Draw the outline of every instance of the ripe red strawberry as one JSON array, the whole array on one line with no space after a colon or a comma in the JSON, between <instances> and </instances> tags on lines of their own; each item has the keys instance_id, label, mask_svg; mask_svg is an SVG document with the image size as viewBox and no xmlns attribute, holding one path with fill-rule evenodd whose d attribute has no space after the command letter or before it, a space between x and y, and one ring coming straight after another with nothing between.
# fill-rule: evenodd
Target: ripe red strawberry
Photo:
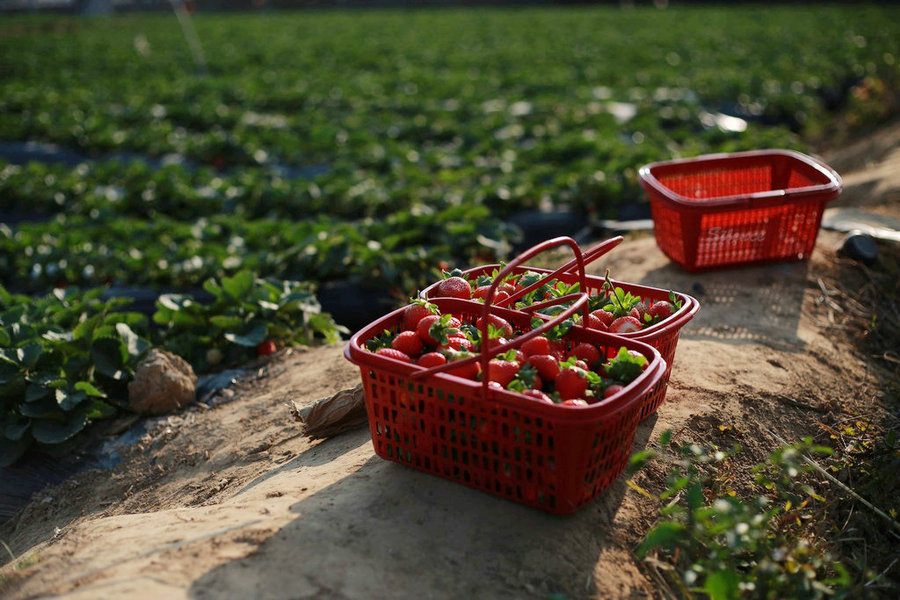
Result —
<instances>
[{"instance_id":1,"label":"ripe red strawberry","mask_svg":"<svg viewBox=\"0 0 900 600\"><path fill-rule=\"evenodd\" d=\"M256 346L257 356L266 356L274 353L277 349L275 342L272 340L265 340Z\"/></svg>"},{"instance_id":2,"label":"ripe red strawberry","mask_svg":"<svg viewBox=\"0 0 900 600\"><path fill-rule=\"evenodd\" d=\"M515 361L520 367L527 362L528 356L523 352L519 349L515 349Z\"/></svg>"},{"instance_id":3,"label":"ripe red strawberry","mask_svg":"<svg viewBox=\"0 0 900 600\"><path fill-rule=\"evenodd\" d=\"M667 318L674 313L674 306L669 301L661 300L656 302L648 309L647 314L659 321Z\"/></svg>"},{"instance_id":4,"label":"ripe red strawberry","mask_svg":"<svg viewBox=\"0 0 900 600\"><path fill-rule=\"evenodd\" d=\"M586 390L588 383L583 370L579 368L567 368L560 371L554 381L555 389L563 400L583 397Z\"/></svg>"},{"instance_id":5,"label":"ripe red strawberry","mask_svg":"<svg viewBox=\"0 0 900 600\"><path fill-rule=\"evenodd\" d=\"M433 304L421 300L417 300L407 306L403 313L401 324L402 330L415 330L418 323L424 316L432 314L437 314L438 310Z\"/></svg>"},{"instance_id":6,"label":"ripe red strawberry","mask_svg":"<svg viewBox=\"0 0 900 600\"><path fill-rule=\"evenodd\" d=\"M447 360L445 356L439 352L429 352L420 356L417 362L418 365L424 368L429 368L445 364Z\"/></svg>"},{"instance_id":7,"label":"ripe red strawberry","mask_svg":"<svg viewBox=\"0 0 900 600\"><path fill-rule=\"evenodd\" d=\"M498 315L490 314L488 316L488 326L493 328L498 331L501 331L503 336L510 337L513 333L513 329L510 323ZM480 329L482 326L483 318L479 318L476 322L476 326Z\"/></svg>"},{"instance_id":8,"label":"ripe red strawberry","mask_svg":"<svg viewBox=\"0 0 900 600\"><path fill-rule=\"evenodd\" d=\"M551 355L543 354L545 355L533 355L528 357L528 363L535 368L543 381L554 381L560 370L558 359Z\"/></svg>"},{"instance_id":9,"label":"ripe red strawberry","mask_svg":"<svg viewBox=\"0 0 900 600\"><path fill-rule=\"evenodd\" d=\"M590 314L598 319L608 328L609 326L615 318L613 313L602 309L598 309L591 312Z\"/></svg>"},{"instance_id":10,"label":"ripe red strawberry","mask_svg":"<svg viewBox=\"0 0 900 600\"><path fill-rule=\"evenodd\" d=\"M522 344L521 349L527 356L538 355L549 355L551 349L549 340L543 336L537 336L526 341Z\"/></svg>"},{"instance_id":11,"label":"ripe red strawberry","mask_svg":"<svg viewBox=\"0 0 900 600\"><path fill-rule=\"evenodd\" d=\"M603 394L604 398L608 398L624 389L624 387L618 384L612 384L605 389Z\"/></svg>"},{"instance_id":12,"label":"ripe red strawberry","mask_svg":"<svg viewBox=\"0 0 900 600\"><path fill-rule=\"evenodd\" d=\"M464 278L457 276L452 276L439 282L435 290L431 297L451 297L470 300L472 296L472 290L470 284Z\"/></svg>"},{"instance_id":13,"label":"ripe red strawberry","mask_svg":"<svg viewBox=\"0 0 900 600\"><path fill-rule=\"evenodd\" d=\"M625 333L639 331L641 330L641 322L639 319L632 316L625 316L619 318L612 322L609 328L609 333Z\"/></svg>"},{"instance_id":14,"label":"ripe red strawberry","mask_svg":"<svg viewBox=\"0 0 900 600\"><path fill-rule=\"evenodd\" d=\"M417 324L415 330L417 334L425 344L433 346L437 345L438 341L431 337L429 331L432 325L440 320L441 316L430 314L421 318Z\"/></svg>"},{"instance_id":15,"label":"ripe red strawberry","mask_svg":"<svg viewBox=\"0 0 900 600\"><path fill-rule=\"evenodd\" d=\"M452 334L448 336L447 344L443 344L438 347L439 350L449 348L455 350L472 350L473 344L464 334L460 333L458 334Z\"/></svg>"},{"instance_id":16,"label":"ripe red strawberry","mask_svg":"<svg viewBox=\"0 0 900 600\"><path fill-rule=\"evenodd\" d=\"M411 358L416 358L423 352L423 343L421 339L415 331L402 331L391 341L391 348L398 350L402 352Z\"/></svg>"},{"instance_id":17,"label":"ripe red strawberry","mask_svg":"<svg viewBox=\"0 0 900 600\"><path fill-rule=\"evenodd\" d=\"M586 342L582 342L575 346L570 353L570 356L574 355L579 359L585 362L588 366L592 366L601 360L601 352L593 345Z\"/></svg>"},{"instance_id":18,"label":"ripe red strawberry","mask_svg":"<svg viewBox=\"0 0 900 600\"><path fill-rule=\"evenodd\" d=\"M586 400L578 398L580 399L567 399L561 402L562 405L567 406L588 406L588 402Z\"/></svg>"},{"instance_id":19,"label":"ripe red strawberry","mask_svg":"<svg viewBox=\"0 0 900 600\"><path fill-rule=\"evenodd\" d=\"M494 381L505 387L512 381L519 369L519 364L515 362L511 361L496 359L492 359L488 364L487 376L490 381Z\"/></svg>"},{"instance_id":20,"label":"ripe red strawberry","mask_svg":"<svg viewBox=\"0 0 900 600\"><path fill-rule=\"evenodd\" d=\"M544 392L540 390L531 388L523 391L520 393L525 396L533 399L538 401L550 404L554 404L553 400Z\"/></svg>"},{"instance_id":21,"label":"ripe red strawberry","mask_svg":"<svg viewBox=\"0 0 900 600\"><path fill-rule=\"evenodd\" d=\"M375 353L379 355L397 360L404 362L411 363L412 361L409 356L402 352L398 350L391 348L383 347L378 349Z\"/></svg>"},{"instance_id":22,"label":"ripe red strawberry","mask_svg":"<svg viewBox=\"0 0 900 600\"><path fill-rule=\"evenodd\" d=\"M476 380L480 372L480 363L476 361L467 364L452 368L447 368L446 373L467 379ZM448 358L449 361L457 360L474 356L476 356L470 352L461 351L451 354Z\"/></svg>"},{"instance_id":23,"label":"ripe red strawberry","mask_svg":"<svg viewBox=\"0 0 900 600\"><path fill-rule=\"evenodd\" d=\"M593 314L589 314L586 325L587 328L602 331L608 331L608 326L604 322Z\"/></svg>"}]
</instances>

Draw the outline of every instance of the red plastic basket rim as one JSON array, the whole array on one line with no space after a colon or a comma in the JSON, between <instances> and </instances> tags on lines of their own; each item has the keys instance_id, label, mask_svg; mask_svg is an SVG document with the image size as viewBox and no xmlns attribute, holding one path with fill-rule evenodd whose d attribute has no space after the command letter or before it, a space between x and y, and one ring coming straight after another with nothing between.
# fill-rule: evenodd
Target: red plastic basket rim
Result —
<instances>
[{"instance_id":1,"label":"red plastic basket rim","mask_svg":"<svg viewBox=\"0 0 900 600\"><path fill-rule=\"evenodd\" d=\"M647 339L654 339L663 334L682 327L699 311L700 305L696 299L685 293L671 290L683 302L682 307L667 319L636 332L629 332L614 335L640 340ZM641 292L642 296L648 292L663 295L667 295L670 290L610 279L614 286L624 286L629 291L633 290ZM494 264L474 267L462 271L464 276L487 274L500 268L500 264ZM549 269L532 267L525 265L521 265L512 271L517 274L529 271L547 274L553 272ZM419 297L432 302L439 298L429 299L428 292L435 289L439 282L434 282L419 293ZM590 283L598 281L597 276L587 275L586 280ZM574 274L561 274L562 277L574 277Z\"/></svg>"},{"instance_id":2,"label":"red plastic basket rim","mask_svg":"<svg viewBox=\"0 0 900 600\"><path fill-rule=\"evenodd\" d=\"M642 400L664 374L666 363L657 349L642 341L576 326L569 331L588 339L600 339L603 345L625 347L630 350L636 350L649 359L648 366L646 370L621 391L596 403L585 406L566 406L539 402L512 391L489 388L490 400L510 409L529 412L560 422L582 423L586 420L598 419L613 415ZM386 371L398 376L412 378L417 371L424 371L422 367L371 352L364 347L365 341L398 323L406 307L400 307L356 332L345 346L344 355L347 360L359 366ZM481 399L485 389L482 382L471 380L446 373L434 373L422 381L447 382L452 388L465 389ZM474 301L451 298L437 298L431 301L443 312L453 312L453 308L468 307L471 312L480 311L483 305ZM527 318L526 313L505 308L492 308L492 313L510 320Z\"/></svg>"},{"instance_id":3,"label":"red plastic basket rim","mask_svg":"<svg viewBox=\"0 0 900 600\"><path fill-rule=\"evenodd\" d=\"M839 174L827 165L805 154L793 150L773 149L730 153L707 154L689 158L655 162L642 166L638 173L640 184L647 190L654 190L663 199L679 206L679 208L703 211L713 208L723 208L730 209L746 205L752 202L768 201L780 203L800 200L807 195L826 194L829 201L835 198L841 193L843 183ZM761 159L770 156L785 156L811 167L824 176L827 181L823 184L787 189L772 190L747 194L738 194L705 199L700 202L677 193L666 186L655 176L654 172L661 168L677 166L691 167L684 172L688 172L702 165L720 165L742 158Z\"/></svg>"}]
</instances>

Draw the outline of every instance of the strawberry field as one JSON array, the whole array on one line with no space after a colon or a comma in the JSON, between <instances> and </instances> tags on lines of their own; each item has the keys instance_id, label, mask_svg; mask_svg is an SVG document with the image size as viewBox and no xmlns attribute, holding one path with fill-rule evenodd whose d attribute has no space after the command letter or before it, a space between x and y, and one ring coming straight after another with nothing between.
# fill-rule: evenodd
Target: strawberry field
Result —
<instances>
[{"instance_id":1,"label":"strawberry field","mask_svg":"<svg viewBox=\"0 0 900 600\"><path fill-rule=\"evenodd\" d=\"M641 213L647 202L637 182L637 169L648 162L698 154L778 147L802 150L838 144L851 132L879 124L896 112L900 79L900 11L895 6L621 9L609 7L511 10L320 11L193 15L202 55L194 53L171 14L129 15L90 19L5 15L0 27L0 396L0 462L13 462L34 441L51 448L72 439L89 421L115 412L125 382L147 342L175 349L201 371L247 360L264 341L285 345L338 339L347 320L320 300L329 289L370 307L398 306L437 277L442 265L461 267L502 260L527 241L524 216L561 215L570 235L603 219ZM162 295L143 312L128 303L126 290ZM48 149L39 161L27 160L34 147Z\"/></svg>"}]
</instances>

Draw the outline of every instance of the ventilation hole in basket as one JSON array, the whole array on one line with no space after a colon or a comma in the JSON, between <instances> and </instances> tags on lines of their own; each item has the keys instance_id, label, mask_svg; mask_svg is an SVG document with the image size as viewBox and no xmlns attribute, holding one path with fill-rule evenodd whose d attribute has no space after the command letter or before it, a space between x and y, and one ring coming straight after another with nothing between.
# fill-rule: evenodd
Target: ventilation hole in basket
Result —
<instances>
[{"instance_id":1,"label":"ventilation hole in basket","mask_svg":"<svg viewBox=\"0 0 900 600\"><path fill-rule=\"evenodd\" d=\"M513 456L514 460L518 461L522 461L522 457L521 448L517 447L515 448L514 449Z\"/></svg>"},{"instance_id":2,"label":"ventilation hole in basket","mask_svg":"<svg viewBox=\"0 0 900 600\"><path fill-rule=\"evenodd\" d=\"M547 465L548 471L552 471L550 472L556 471L555 459L551 456L547 458Z\"/></svg>"},{"instance_id":3,"label":"ventilation hole in basket","mask_svg":"<svg viewBox=\"0 0 900 600\"><path fill-rule=\"evenodd\" d=\"M547 444L548 450L553 451L555 448L555 441L553 436L548 435L547 438Z\"/></svg>"},{"instance_id":4,"label":"ventilation hole in basket","mask_svg":"<svg viewBox=\"0 0 900 600\"><path fill-rule=\"evenodd\" d=\"M478 426L478 420L477 416L473 415L471 415L469 419L469 428L473 430L477 430Z\"/></svg>"},{"instance_id":5,"label":"ventilation hole in basket","mask_svg":"<svg viewBox=\"0 0 900 600\"><path fill-rule=\"evenodd\" d=\"M397 423L398 421L398 411L395 409L391 409L390 414L390 422L393 423Z\"/></svg>"},{"instance_id":6,"label":"ventilation hole in basket","mask_svg":"<svg viewBox=\"0 0 900 600\"><path fill-rule=\"evenodd\" d=\"M461 463L468 466L470 463L469 455L467 451L462 451L461 454Z\"/></svg>"}]
</instances>

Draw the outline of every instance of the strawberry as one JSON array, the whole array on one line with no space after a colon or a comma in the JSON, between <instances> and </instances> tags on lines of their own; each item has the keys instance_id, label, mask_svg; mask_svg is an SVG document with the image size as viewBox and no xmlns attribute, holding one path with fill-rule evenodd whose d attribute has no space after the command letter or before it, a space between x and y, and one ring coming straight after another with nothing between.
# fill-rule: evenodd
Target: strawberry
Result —
<instances>
[{"instance_id":1,"label":"strawberry","mask_svg":"<svg viewBox=\"0 0 900 600\"><path fill-rule=\"evenodd\" d=\"M450 348L454 350L472 350L473 344L463 333L449 335L447 339L447 343L439 346L438 349L445 349Z\"/></svg>"},{"instance_id":2,"label":"strawberry","mask_svg":"<svg viewBox=\"0 0 900 600\"><path fill-rule=\"evenodd\" d=\"M490 328L493 328L497 331L501 332L501 336L510 337L513 333L513 329L510 323L498 315L490 314L488 316L488 321L489 337L490 335ZM483 318L479 318L476 322L476 326L480 329L482 326Z\"/></svg>"},{"instance_id":3,"label":"strawberry","mask_svg":"<svg viewBox=\"0 0 900 600\"><path fill-rule=\"evenodd\" d=\"M578 398L580 399L567 399L561 402L562 405L567 406L588 406L588 402L586 400Z\"/></svg>"},{"instance_id":4,"label":"strawberry","mask_svg":"<svg viewBox=\"0 0 900 600\"><path fill-rule=\"evenodd\" d=\"M457 367L448 369L445 372L456 376L472 380L476 380L480 372L480 365L477 361ZM449 361L457 360L474 356L473 352L461 351L459 352L454 352L447 357Z\"/></svg>"},{"instance_id":5,"label":"strawberry","mask_svg":"<svg viewBox=\"0 0 900 600\"><path fill-rule=\"evenodd\" d=\"M554 403L550 396L541 390L532 388L519 392L523 395L529 398L542 402L550 404L554 404Z\"/></svg>"},{"instance_id":6,"label":"strawberry","mask_svg":"<svg viewBox=\"0 0 900 600\"><path fill-rule=\"evenodd\" d=\"M586 391L588 383L583 369L572 367L561 370L554 380L555 389L563 400L582 397Z\"/></svg>"},{"instance_id":7,"label":"strawberry","mask_svg":"<svg viewBox=\"0 0 900 600\"><path fill-rule=\"evenodd\" d=\"M583 361L589 366L592 366L601 360L601 352L593 345L583 341L574 347L569 354L569 356L574 356Z\"/></svg>"},{"instance_id":8,"label":"strawberry","mask_svg":"<svg viewBox=\"0 0 900 600\"><path fill-rule=\"evenodd\" d=\"M554 356L545 354L543 355L533 355L528 357L528 362L538 373L541 378L545 381L554 381L560 370L559 362Z\"/></svg>"},{"instance_id":9,"label":"strawberry","mask_svg":"<svg viewBox=\"0 0 900 600\"><path fill-rule=\"evenodd\" d=\"M615 316L612 312L602 309L598 309L591 312L590 314L601 321L604 325L607 329L615 318Z\"/></svg>"},{"instance_id":10,"label":"strawberry","mask_svg":"<svg viewBox=\"0 0 900 600\"><path fill-rule=\"evenodd\" d=\"M378 349L375 353L378 355L382 356L407 363L411 363L412 361L409 356L402 352L398 350L391 348L383 347Z\"/></svg>"},{"instance_id":11,"label":"strawberry","mask_svg":"<svg viewBox=\"0 0 900 600\"><path fill-rule=\"evenodd\" d=\"M460 320L446 313L445 315L427 315L420 320L416 327L416 332L425 344L431 346L435 346L448 342L448 336L459 333Z\"/></svg>"},{"instance_id":12,"label":"strawberry","mask_svg":"<svg viewBox=\"0 0 900 600\"><path fill-rule=\"evenodd\" d=\"M437 314L438 310L436 306L423 300L415 300L412 304L408 305L403 312L401 326L403 330L415 330L418 323L424 316L428 315Z\"/></svg>"},{"instance_id":13,"label":"strawberry","mask_svg":"<svg viewBox=\"0 0 900 600\"><path fill-rule=\"evenodd\" d=\"M622 385L617 384L613 384L606 387L603 393L603 398L608 398L624 389Z\"/></svg>"},{"instance_id":14,"label":"strawberry","mask_svg":"<svg viewBox=\"0 0 900 600\"><path fill-rule=\"evenodd\" d=\"M470 300L472 296L472 290L470 284L463 278L459 276L452 276L440 281L436 287L433 297L450 297Z\"/></svg>"},{"instance_id":15,"label":"strawberry","mask_svg":"<svg viewBox=\"0 0 900 600\"><path fill-rule=\"evenodd\" d=\"M667 318L673 314L675 310L673 304L665 300L661 300L656 302L648 309L647 314L651 316L654 320L659 321Z\"/></svg>"},{"instance_id":16,"label":"strawberry","mask_svg":"<svg viewBox=\"0 0 900 600\"><path fill-rule=\"evenodd\" d=\"M550 342L545 336L537 336L526 341L521 345L521 349L527 356L538 355L546 355L550 354Z\"/></svg>"},{"instance_id":17,"label":"strawberry","mask_svg":"<svg viewBox=\"0 0 900 600\"><path fill-rule=\"evenodd\" d=\"M277 349L275 342L272 340L265 340L259 343L256 348L257 356L267 356L275 352Z\"/></svg>"},{"instance_id":18,"label":"strawberry","mask_svg":"<svg viewBox=\"0 0 900 600\"><path fill-rule=\"evenodd\" d=\"M511 361L496 359L492 359L488 364L487 376L490 381L494 381L505 387L512 381L519 369L518 363Z\"/></svg>"},{"instance_id":19,"label":"strawberry","mask_svg":"<svg viewBox=\"0 0 900 600\"><path fill-rule=\"evenodd\" d=\"M593 314L589 314L586 325L587 328L602 331L607 331L608 327L602 320Z\"/></svg>"},{"instance_id":20,"label":"strawberry","mask_svg":"<svg viewBox=\"0 0 900 600\"><path fill-rule=\"evenodd\" d=\"M433 338L429 333L431 326L440 321L441 317L440 315L435 315L431 314L423 317L417 323L415 330L417 334L425 344L428 344L434 346L438 344L438 341Z\"/></svg>"},{"instance_id":21,"label":"strawberry","mask_svg":"<svg viewBox=\"0 0 900 600\"><path fill-rule=\"evenodd\" d=\"M640 319L631 316L622 316L613 321L609 327L609 332L618 334L638 331L642 328Z\"/></svg>"},{"instance_id":22,"label":"strawberry","mask_svg":"<svg viewBox=\"0 0 900 600\"><path fill-rule=\"evenodd\" d=\"M415 331L410 330L401 332L391 341L391 348L398 350L402 352L411 358L416 358L423 352L423 344L422 340Z\"/></svg>"},{"instance_id":23,"label":"strawberry","mask_svg":"<svg viewBox=\"0 0 900 600\"><path fill-rule=\"evenodd\" d=\"M478 299L485 301L489 290L491 286L489 285L483 285L485 286L480 286L473 291L472 299ZM501 290L495 290L492 300L493 305L509 297L510 294Z\"/></svg>"},{"instance_id":24,"label":"strawberry","mask_svg":"<svg viewBox=\"0 0 900 600\"><path fill-rule=\"evenodd\" d=\"M447 360L445 356L439 352L429 352L420 356L417 362L418 365L424 368L429 368L445 364Z\"/></svg>"}]
</instances>

